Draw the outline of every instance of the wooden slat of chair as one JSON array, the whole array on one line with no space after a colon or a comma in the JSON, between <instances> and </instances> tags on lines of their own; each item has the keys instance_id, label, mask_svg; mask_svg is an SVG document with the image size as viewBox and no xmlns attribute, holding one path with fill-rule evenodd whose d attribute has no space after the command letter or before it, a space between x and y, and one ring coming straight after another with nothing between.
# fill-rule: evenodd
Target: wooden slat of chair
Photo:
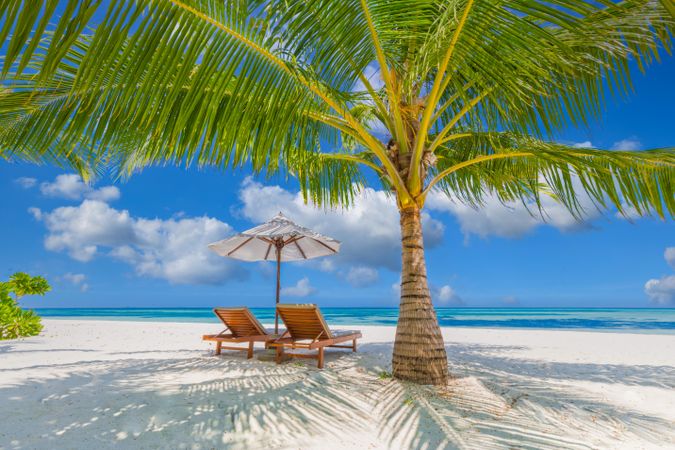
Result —
<instances>
[{"instance_id":1,"label":"wooden slat of chair","mask_svg":"<svg viewBox=\"0 0 675 450\"><path fill-rule=\"evenodd\" d=\"M250 311L247 307L228 307L226 308L214 308L214 313L223 323L227 327L224 331L216 335L204 335L202 339L216 342L216 349L215 354L220 355L222 349L242 351L247 351L247 359L253 358L253 347L255 342L268 342L274 340L276 336L269 334ZM223 343L248 343L247 347L224 346ZM229 330L229 334L224 333Z\"/></svg>"},{"instance_id":2,"label":"wooden slat of chair","mask_svg":"<svg viewBox=\"0 0 675 450\"><path fill-rule=\"evenodd\" d=\"M356 332L345 335L334 336L325 321L317 305L294 305L282 304L277 306L277 310L288 331L280 338L269 344L276 348L276 359L279 364L284 354L293 357L318 359L318 368L323 368L325 347L350 348L355 353L357 339L361 337L361 332ZM284 353L284 348L301 348L311 350L317 350L317 354ZM352 341L352 345L336 345L350 340Z\"/></svg>"},{"instance_id":3,"label":"wooden slat of chair","mask_svg":"<svg viewBox=\"0 0 675 450\"><path fill-rule=\"evenodd\" d=\"M268 334L264 328L250 311L247 307L235 307L231 308L214 308L214 312L231 332L236 336L240 337L245 336L263 335Z\"/></svg>"},{"instance_id":4,"label":"wooden slat of chair","mask_svg":"<svg viewBox=\"0 0 675 450\"><path fill-rule=\"evenodd\" d=\"M288 305L284 304L277 307L280 316L284 322L289 333L296 339L309 339L313 340L317 339L330 339L332 336L330 329L325 322L321 313L316 305Z\"/></svg>"}]
</instances>

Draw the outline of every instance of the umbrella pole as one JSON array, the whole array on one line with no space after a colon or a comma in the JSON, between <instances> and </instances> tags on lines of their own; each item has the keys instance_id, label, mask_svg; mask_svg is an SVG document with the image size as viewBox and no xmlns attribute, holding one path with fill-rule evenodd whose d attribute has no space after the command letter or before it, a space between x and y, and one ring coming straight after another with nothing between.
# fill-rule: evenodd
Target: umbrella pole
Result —
<instances>
[{"instance_id":1,"label":"umbrella pole","mask_svg":"<svg viewBox=\"0 0 675 450\"><path fill-rule=\"evenodd\" d=\"M280 299L280 269L281 249L278 245L276 248L277 269L276 292L276 303L278 306ZM275 334L278 334L278 312L275 305Z\"/></svg>"}]
</instances>

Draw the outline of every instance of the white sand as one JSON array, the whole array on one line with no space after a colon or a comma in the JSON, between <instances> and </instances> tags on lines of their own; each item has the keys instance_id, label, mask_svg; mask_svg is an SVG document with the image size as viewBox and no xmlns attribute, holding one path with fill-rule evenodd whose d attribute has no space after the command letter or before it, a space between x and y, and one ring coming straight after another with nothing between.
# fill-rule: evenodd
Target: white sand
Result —
<instances>
[{"instance_id":1,"label":"white sand","mask_svg":"<svg viewBox=\"0 0 675 450\"><path fill-rule=\"evenodd\" d=\"M320 372L309 359L282 364L244 359L245 353L225 353L219 357L211 356L212 345L199 341L202 333L219 331L218 325L139 322L45 320L45 332L36 338L0 342L0 448L90 449L103 448L352 448L356 449L401 448L430 449L439 448L504 449L593 448L606 449L675 448L675 336L557 331L473 329L444 329L451 371L456 377L444 391L378 378L380 371L390 370L393 327L361 327L364 337L358 354L336 349L327 352L327 367Z\"/></svg>"}]
</instances>

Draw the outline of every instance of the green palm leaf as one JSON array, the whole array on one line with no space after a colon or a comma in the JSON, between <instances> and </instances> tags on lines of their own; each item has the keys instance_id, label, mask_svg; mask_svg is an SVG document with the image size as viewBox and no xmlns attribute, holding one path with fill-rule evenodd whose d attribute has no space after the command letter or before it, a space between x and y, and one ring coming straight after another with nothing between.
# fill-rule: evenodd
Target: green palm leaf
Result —
<instances>
[{"instance_id":1,"label":"green palm leaf","mask_svg":"<svg viewBox=\"0 0 675 450\"><path fill-rule=\"evenodd\" d=\"M475 207L480 207L487 195L495 195L503 202L518 200L526 204L533 200L539 207L541 195L550 195L567 207L573 215L581 219L584 212L578 197L583 194L589 196L597 207L603 209L614 207L624 215L627 208L644 215L673 216L675 209L675 151L671 149L631 152L577 148L510 133L467 133L464 137L454 140L451 148L445 148L439 154L439 160L427 189L427 193L436 188Z\"/></svg>"}]
</instances>

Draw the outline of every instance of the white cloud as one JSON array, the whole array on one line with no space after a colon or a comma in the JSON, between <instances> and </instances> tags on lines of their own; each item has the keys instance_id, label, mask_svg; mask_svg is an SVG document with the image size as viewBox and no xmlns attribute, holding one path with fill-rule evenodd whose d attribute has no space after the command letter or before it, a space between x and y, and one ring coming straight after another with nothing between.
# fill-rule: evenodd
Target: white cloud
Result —
<instances>
[{"instance_id":1,"label":"white cloud","mask_svg":"<svg viewBox=\"0 0 675 450\"><path fill-rule=\"evenodd\" d=\"M81 292L87 292L89 289L89 285L85 282L87 277L83 274L70 273L70 272L63 275L63 279L71 283L75 286L79 287Z\"/></svg>"},{"instance_id":2,"label":"white cloud","mask_svg":"<svg viewBox=\"0 0 675 450\"><path fill-rule=\"evenodd\" d=\"M99 246L115 248L130 243L134 243L137 239L134 227L135 223L127 211L119 211L102 202L93 200L85 200L82 204L76 207L61 207L49 212L42 212L42 218L49 232L45 240L45 248L54 251L66 251L74 259L84 262L91 260L96 254Z\"/></svg>"},{"instance_id":3,"label":"white cloud","mask_svg":"<svg viewBox=\"0 0 675 450\"><path fill-rule=\"evenodd\" d=\"M35 207L29 207L28 210L29 214L30 214L37 220L41 220L42 218L42 212L39 208Z\"/></svg>"},{"instance_id":4,"label":"white cloud","mask_svg":"<svg viewBox=\"0 0 675 450\"><path fill-rule=\"evenodd\" d=\"M369 286L374 284L378 281L379 277L378 271L370 267L362 266L355 266L350 268L346 275L346 279L352 286L357 287L364 287Z\"/></svg>"},{"instance_id":5,"label":"white cloud","mask_svg":"<svg viewBox=\"0 0 675 450\"><path fill-rule=\"evenodd\" d=\"M518 201L504 203L500 202L496 195L487 195L484 200L484 205L478 208L474 208L465 204L438 191L432 192L427 198L426 206L432 210L448 212L455 216L466 239L472 234L485 238L491 236L496 236L509 238L520 237L543 225L550 225L564 232L568 232L588 228L591 221L601 216L601 212L596 208L591 199L584 191L580 182L577 177L573 182L584 216L582 221L577 220L567 209L564 205L548 195L541 195L543 213L539 214L536 204L532 202L528 203L527 207Z\"/></svg>"},{"instance_id":6,"label":"white cloud","mask_svg":"<svg viewBox=\"0 0 675 450\"><path fill-rule=\"evenodd\" d=\"M37 183L37 179L29 177L21 177L14 180L16 184L17 184L22 187L22 188L27 189L34 187Z\"/></svg>"},{"instance_id":7,"label":"white cloud","mask_svg":"<svg viewBox=\"0 0 675 450\"><path fill-rule=\"evenodd\" d=\"M591 141L582 141L584 142L575 143L574 142L573 147L578 148L594 148L594 146Z\"/></svg>"},{"instance_id":8,"label":"white cloud","mask_svg":"<svg viewBox=\"0 0 675 450\"><path fill-rule=\"evenodd\" d=\"M399 280L398 282L392 283L391 287L392 291L398 299L400 297L401 289L401 283Z\"/></svg>"},{"instance_id":9,"label":"white cloud","mask_svg":"<svg viewBox=\"0 0 675 450\"><path fill-rule=\"evenodd\" d=\"M120 196L120 192L118 188L114 186L106 186L96 189L86 184L82 181L81 177L75 174L63 174L57 176L53 182L43 182L40 186L40 190L44 196L74 200L78 200L85 198L94 200L107 201L117 200Z\"/></svg>"},{"instance_id":10,"label":"white cloud","mask_svg":"<svg viewBox=\"0 0 675 450\"><path fill-rule=\"evenodd\" d=\"M651 279L646 282L645 287L645 292L654 303L664 306L675 304L675 275L661 277L660 279Z\"/></svg>"},{"instance_id":11,"label":"white cloud","mask_svg":"<svg viewBox=\"0 0 675 450\"><path fill-rule=\"evenodd\" d=\"M611 148L612 150L627 151L631 151L640 150L642 147L642 143L635 138L628 138L614 142ZM578 148L595 148L595 145L589 140L585 141L572 144L573 147Z\"/></svg>"},{"instance_id":12,"label":"white cloud","mask_svg":"<svg viewBox=\"0 0 675 450\"><path fill-rule=\"evenodd\" d=\"M433 192L427 198L427 206L432 210L449 212L456 217L466 238L473 234L485 238L493 235L508 238L521 237L539 226L548 224L562 231L573 231L588 227L588 222L579 221L561 204L547 196L542 196L542 203L544 210L543 216L538 214L536 204L528 204L529 210L522 203L515 201L502 204L495 195L490 195L485 198L485 204L477 209L452 199L440 192ZM586 221L599 217L600 214L587 196L580 195L581 202L586 212Z\"/></svg>"},{"instance_id":13,"label":"white cloud","mask_svg":"<svg viewBox=\"0 0 675 450\"><path fill-rule=\"evenodd\" d=\"M268 220L280 211L299 224L336 239L342 241L341 251L337 255L326 258L344 266L365 266L373 268L383 267L395 271L399 271L401 258L399 216L394 199L385 192L367 188L356 198L353 206L346 210L336 210L326 211L309 204L305 204L300 193L292 193L278 186L264 186L248 178L243 184L239 194L243 205L241 211L243 216L256 224ZM432 248L440 244L445 228L442 223L432 218L428 213L424 213L422 219L426 247ZM334 267L331 263L325 263L324 270Z\"/></svg>"},{"instance_id":14,"label":"white cloud","mask_svg":"<svg viewBox=\"0 0 675 450\"><path fill-rule=\"evenodd\" d=\"M440 304L445 305L452 304L459 305L464 304L462 300L457 294L451 286L447 285L442 285L435 293L435 297Z\"/></svg>"},{"instance_id":15,"label":"white cloud","mask_svg":"<svg viewBox=\"0 0 675 450\"><path fill-rule=\"evenodd\" d=\"M674 269L675 269L675 247L667 247L664 253L664 257L669 265Z\"/></svg>"},{"instance_id":16,"label":"white cloud","mask_svg":"<svg viewBox=\"0 0 675 450\"><path fill-rule=\"evenodd\" d=\"M321 258L318 265L319 269L325 272L334 272L336 269L335 260L332 258Z\"/></svg>"},{"instance_id":17,"label":"white cloud","mask_svg":"<svg viewBox=\"0 0 675 450\"><path fill-rule=\"evenodd\" d=\"M467 239L470 234L475 234L481 237L487 237L493 235L501 237L518 237L524 235L540 224L539 220L530 214L523 205L515 202L507 206L501 204L496 197L487 198L485 204L477 210L460 202L452 200L444 194L434 192L427 197L427 206L433 210L449 212L456 217L462 231Z\"/></svg>"},{"instance_id":18,"label":"white cloud","mask_svg":"<svg viewBox=\"0 0 675 450\"><path fill-rule=\"evenodd\" d=\"M72 174L63 174L57 176L53 182L42 182L40 189L43 194L47 196L64 198L74 200L80 199L89 188L78 175Z\"/></svg>"},{"instance_id":19,"label":"white cloud","mask_svg":"<svg viewBox=\"0 0 675 450\"><path fill-rule=\"evenodd\" d=\"M464 305L464 301L462 299L450 285L444 285L439 288L437 288L430 286L430 290L432 301L440 306L457 306ZM400 298L401 290L400 280L398 282L391 284L391 290L393 295L397 300Z\"/></svg>"},{"instance_id":20,"label":"white cloud","mask_svg":"<svg viewBox=\"0 0 675 450\"><path fill-rule=\"evenodd\" d=\"M639 150L643 147L640 141L634 138L628 138L615 142L612 147L612 150L625 151L634 151Z\"/></svg>"},{"instance_id":21,"label":"white cloud","mask_svg":"<svg viewBox=\"0 0 675 450\"><path fill-rule=\"evenodd\" d=\"M645 213L641 214L639 213L636 208L626 203L622 203L622 208L624 212L623 215L621 212L617 211L614 215L616 218L624 220L633 221L643 218L649 213Z\"/></svg>"},{"instance_id":22,"label":"white cloud","mask_svg":"<svg viewBox=\"0 0 675 450\"><path fill-rule=\"evenodd\" d=\"M120 192L118 188L114 186L105 186L98 189L89 192L85 194L85 198L93 200L98 200L102 201L107 202L119 199L120 195Z\"/></svg>"},{"instance_id":23,"label":"white cloud","mask_svg":"<svg viewBox=\"0 0 675 450\"><path fill-rule=\"evenodd\" d=\"M297 282L295 286L281 288L281 296L300 297L306 297L316 292L316 289L310 285L309 277L304 277Z\"/></svg>"},{"instance_id":24,"label":"white cloud","mask_svg":"<svg viewBox=\"0 0 675 450\"><path fill-rule=\"evenodd\" d=\"M647 295L654 303L665 306L668 305L675 304L675 275L671 275L667 276L664 276L658 279L651 279L647 281L644 288ZM664 252L664 258L670 267L675 269L675 247L667 247Z\"/></svg>"},{"instance_id":25,"label":"white cloud","mask_svg":"<svg viewBox=\"0 0 675 450\"><path fill-rule=\"evenodd\" d=\"M65 280L70 282L73 284L78 285L85 281L86 277L84 274L66 273L63 277Z\"/></svg>"},{"instance_id":26,"label":"white cloud","mask_svg":"<svg viewBox=\"0 0 675 450\"><path fill-rule=\"evenodd\" d=\"M90 261L99 254L105 254L131 265L138 275L162 279L177 284L220 284L230 279L243 277L244 272L235 262L218 256L207 248L207 244L225 238L232 233L232 227L214 218L203 217L161 220L132 217L127 210L118 210L99 200L85 200L78 206L58 208L50 212L42 212L35 216L43 221L48 231L44 244L47 249L67 253L74 259L84 262Z\"/></svg>"}]
</instances>

